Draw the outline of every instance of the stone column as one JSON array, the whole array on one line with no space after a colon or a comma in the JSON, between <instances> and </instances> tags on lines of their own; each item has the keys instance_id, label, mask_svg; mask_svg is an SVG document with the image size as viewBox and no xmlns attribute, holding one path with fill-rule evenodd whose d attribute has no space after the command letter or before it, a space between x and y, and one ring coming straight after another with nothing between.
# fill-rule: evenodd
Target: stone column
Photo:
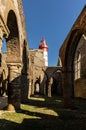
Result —
<instances>
[{"instance_id":1,"label":"stone column","mask_svg":"<svg viewBox=\"0 0 86 130\"><path fill-rule=\"evenodd\" d=\"M52 77L50 77L48 81L48 97L51 97L51 89L53 81Z\"/></svg>"},{"instance_id":2,"label":"stone column","mask_svg":"<svg viewBox=\"0 0 86 130\"><path fill-rule=\"evenodd\" d=\"M2 51L2 46L3 34L1 27L0 29L0 54Z\"/></svg>"},{"instance_id":3,"label":"stone column","mask_svg":"<svg viewBox=\"0 0 86 130\"><path fill-rule=\"evenodd\" d=\"M68 71L64 71L62 78L63 82L62 81L63 85L63 91L64 103L64 107L67 108L73 108L74 106L74 91L73 93L74 89L74 85L73 76L73 71L71 70L66 70Z\"/></svg>"},{"instance_id":4,"label":"stone column","mask_svg":"<svg viewBox=\"0 0 86 130\"><path fill-rule=\"evenodd\" d=\"M8 74L9 72L8 77L9 77L8 82L8 110L13 111L19 110L20 109L21 99L21 64L16 63L14 64L10 64L12 63L8 64Z\"/></svg>"},{"instance_id":5,"label":"stone column","mask_svg":"<svg viewBox=\"0 0 86 130\"><path fill-rule=\"evenodd\" d=\"M1 55L2 51L2 44L3 40L2 42L3 38L3 35L2 28L0 28L0 66L1 68L2 58L2 53Z\"/></svg>"},{"instance_id":6,"label":"stone column","mask_svg":"<svg viewBox=\"0 0 86 130\"><path fill-rule=\"evenodd\" d=\"M35 81L36 80L32 79L32 85L31 89L32 87L31 91L31 95L34 95L34 85Z\"/></svg>"},{"instance_id":7,"label":"stone column","mask_svg":"<svg viewBox=\"0 0 86 130\"><path fill-rule=\"evenodd\" d=\"M47 90L46 85L46 81L47 80L43 81L42 85L43 83L42 87L44 88L44 92L43 90L44 93L42 94L47 95L47 91L46 88Z\"/></svg>"},{"instance_id":8,"label":"stone column","mask_svg":"<svg viewBox=\"0 0 86 130\"><path fill-rule=\"evenodd\" d=\"M32 85L31 81L32 81L30 77L29 80L29 84L28 93L28 97L32 96L31 95L31 87Z\"/></svg>"}]
</instances>

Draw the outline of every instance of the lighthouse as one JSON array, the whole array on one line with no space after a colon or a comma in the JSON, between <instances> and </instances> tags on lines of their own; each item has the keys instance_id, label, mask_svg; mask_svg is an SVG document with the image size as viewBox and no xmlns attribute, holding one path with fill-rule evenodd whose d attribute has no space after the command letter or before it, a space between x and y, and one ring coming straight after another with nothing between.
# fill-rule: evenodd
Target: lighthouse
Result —
<instances>
[{"instance_id":1,"label":"lighthouse","mask_svg":"<svg viewBox=\"0 0 86 130\"><path fill-rule=\"evenodd\" d=\"M39 45L39 49L43 50L43 55L45 63L45 66L48 66L48 46L46 45L46 41L43 37L41 40L41 44Z\"/></svg>"}]
</instances>

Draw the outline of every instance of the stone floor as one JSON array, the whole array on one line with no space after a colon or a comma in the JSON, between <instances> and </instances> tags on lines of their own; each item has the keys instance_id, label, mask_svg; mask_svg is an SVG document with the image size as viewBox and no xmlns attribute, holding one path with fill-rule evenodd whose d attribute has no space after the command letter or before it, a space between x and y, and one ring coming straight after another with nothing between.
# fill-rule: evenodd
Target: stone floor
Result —
<instances>
[{"instance_id":1,"label":"stone floor","mask_svg":"<svg viewBox=\"0 0 86 130\"><path fill-rule=\"evenodd\" d=\"M0 97L0 110L1 110L5 107L7 106L8 97Z\"/></svg>"}]
</instances>

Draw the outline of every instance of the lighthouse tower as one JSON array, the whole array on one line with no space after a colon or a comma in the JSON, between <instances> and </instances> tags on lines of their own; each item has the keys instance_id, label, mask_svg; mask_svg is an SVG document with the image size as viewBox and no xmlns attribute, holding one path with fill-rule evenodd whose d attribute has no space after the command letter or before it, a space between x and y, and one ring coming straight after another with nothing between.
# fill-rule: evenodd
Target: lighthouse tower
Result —
<instances>
[{"instance_id":1,"label":"lighthouse tower","mask_svg":"<svg viewBox=\"0 0 86 130\"><path fill-rule=\"evenodd\" d=\"M39 44L39 49L43 50L43 53L45 62L45 66L48 66L48 46L46 44L46 40L43 38L42 38L40 46Z\"/></svg>"}]
</instances>

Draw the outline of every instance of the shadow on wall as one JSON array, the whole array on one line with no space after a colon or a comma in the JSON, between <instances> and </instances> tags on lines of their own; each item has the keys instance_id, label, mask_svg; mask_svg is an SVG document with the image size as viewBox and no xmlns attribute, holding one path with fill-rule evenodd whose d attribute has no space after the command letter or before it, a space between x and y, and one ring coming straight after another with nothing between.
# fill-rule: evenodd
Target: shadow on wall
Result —
<instances>
[{"instance_id":1,"label":"shadow on wall","mask_svg":"<svg viewBox=\"0 0 86 130\"><path fill-rule=\"evenodd\" d=\"M60 71L56 72L53 74L53 81L51 90L52 94L59 95L63 95L62 84L62 72Z\"/></svg>"},{"instance_id":2,"label":"shadow on wall","mask_svg":"<svg viewBox=\"0 0 86 130\"><path fill-rule=\"evenodd\" d=\"M17 77L11 81L9 80L11 79L6 80L8 79L3 80L1 76L0 81L0 86L1 84L0 89L0 95L2 98L6 96L8 98L5 100L8 100L8 104L6 101L6 105L4 103L3 105L3 100L0 100L2 102L2 106L7 108L4 109L6 109L10 111L16 111L20 110L20 107L22 99L26 98L25 99L27 98L23 97L21 97L25 95L22 95L21 82L21 78L22 76L21 75ZM28 95L28 91L26 91L26 95ZM17 75L16 71L15 73L14 71L15 75ZM7 107L5 106L7 105ZM27 99L28 101L28 98Z\"/></svg>"},{"instance_id":3,"label":"shadow on wall","mask_svg":"<svg viewBox=\"0 0 86 130\"><path fill-rule=\"evenodd\" d=\"M23 66L21 76L21 87L22 85L21 90L21 98L22 102L26 102L28 98L28 81L29 83L28 78L28 67L27 67L29 63L28 64L28 59L27 48L27 44L24 40L23 46L23 50L22 54L23 54L22 58Z\"/></svg>"},{"instance_id":4,"label":"shadow on wall","mask_svg":"<svg viewBox=\"0 0 86 130\"><path fill-rule=\"evenodd\" d=\"M8 80L9 79L3 79L3 74L4 73L0 74L0 96L7 96L8 94L7 88Z\"/></svg>"}]
</instances>

